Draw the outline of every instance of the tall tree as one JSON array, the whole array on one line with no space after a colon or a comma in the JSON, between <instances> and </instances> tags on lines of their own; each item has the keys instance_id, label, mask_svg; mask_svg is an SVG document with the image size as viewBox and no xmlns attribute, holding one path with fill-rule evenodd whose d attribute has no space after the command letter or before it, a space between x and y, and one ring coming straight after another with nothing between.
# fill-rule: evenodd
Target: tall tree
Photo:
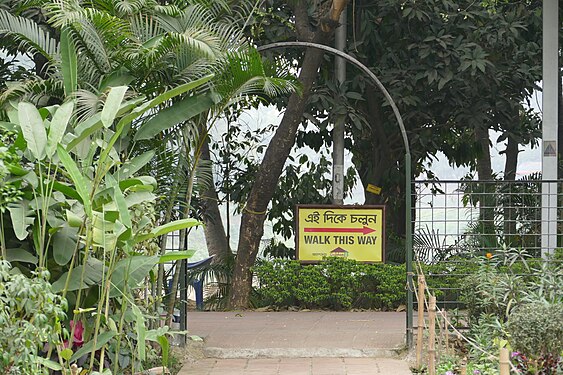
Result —
<instances>
[{"instance_id":1,"label":"tall tree","mask_svg":"<svg viewBox=\"0 0 563 375\"><path fill-rule=\"evenodd\" d=\"M314 49L307 49L304 55L299 76L299 80L302 86L302 94L291 94L282 120L268 147L256 176L242 215L235 267L233 277L233 287L229 302L231 308L248 308L252 282L252 275L251 268L257 256L268 206L273 194L283 167L294 143L298 127L302 120L304 110L312 87L318 76L318 70L323 60L323 53ZM309 13L309 4L306 0L291 2L289 6L295 16L295 27L297 39L322 44L329 43L342 12L347 5L348 0L336 0L329 2L320 2L315 16L311 17Z\"/></svg>"}]
</instances>

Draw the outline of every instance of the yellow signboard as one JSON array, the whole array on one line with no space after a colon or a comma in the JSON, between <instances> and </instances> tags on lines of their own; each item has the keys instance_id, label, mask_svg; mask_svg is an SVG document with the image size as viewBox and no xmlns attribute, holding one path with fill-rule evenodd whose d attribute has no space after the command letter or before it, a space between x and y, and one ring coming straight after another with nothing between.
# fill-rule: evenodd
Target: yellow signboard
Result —
<instances>
[{"instance_id":1,"label":"yellow signboard","mask_svg":"<svg viewBox=\"0 0 563 375\"><path fill-rule=\"evenodd\" d=\"M378 195L381 193L382 188L378 186L370 184L368 184L366 189L367 191L372 193Z\"/></svg>"},{"instance_id":2,"label":"yellow signboard","mask_svg":"<svg viewBox=\"0 0 563 375\"><path fill-rule=\"evenodd\" d=\"M384 262L384 206L329 206L299 205L297 209L297 218L296 243L297 259L304 262L316 262L331 256L343 257L364 262Z\"/></svg>"}]
</instances>

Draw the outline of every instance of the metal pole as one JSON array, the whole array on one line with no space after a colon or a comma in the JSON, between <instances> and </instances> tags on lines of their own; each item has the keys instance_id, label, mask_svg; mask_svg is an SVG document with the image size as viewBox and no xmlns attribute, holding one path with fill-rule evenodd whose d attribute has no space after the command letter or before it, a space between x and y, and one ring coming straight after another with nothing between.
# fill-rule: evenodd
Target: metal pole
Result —
<instances>
[{"instance_id":1,"label":"metal pole","mask_svg":"<svg viewBox=\"0 0 563 375\"><path fill-rule=\"evenodd\" d=\"M558 117L558 86L559 82L558 67L558 34L559 30L558 17L558 0L544 0L543 5L543 78L542 109L543 115L542 124L542 141L543 145L542 166L542 180L552 180L542 183L542 203L541 254L543 258L554 253L557 243L557 183L552 181L557 180L557 169L558 157L557 153Z\"/></svg>"},{"instance_id":2,"label":"metal pole","mask_svg":"<svg viewBox=\"0 0 563 375\"><path fill-rule=\"evenodd\" d=\"M335 117L333 132L333 182L332 186L333 198L333 204L342 205L344 197L344 144L346 113L337 113ZM347 12L345 8L340 17L340 26L336 29L335 36L335 46L337 50L344 51L346 43L346 20ZM339 87L346 81L346 60L337 56L335 60L335 66L336 80Z\"/></svg>"},{"instance_id":3,"label":"metal pole","mask_svg":"<svg viewBox=\"0 0 563 375\"><path fill-rule=\"evenodd\" d=\"M412 241L412 207L411 160L411 156L408 148L405 157L405 172L406 176L405 195L405 204L406 206L405 211L406 221L405 226L406 236L405 240L407 283L407 302L406 325L406 337L407 347L411 348L413 344L413 271L412 264L413 260Z\"/></svg>"}]
</instances>

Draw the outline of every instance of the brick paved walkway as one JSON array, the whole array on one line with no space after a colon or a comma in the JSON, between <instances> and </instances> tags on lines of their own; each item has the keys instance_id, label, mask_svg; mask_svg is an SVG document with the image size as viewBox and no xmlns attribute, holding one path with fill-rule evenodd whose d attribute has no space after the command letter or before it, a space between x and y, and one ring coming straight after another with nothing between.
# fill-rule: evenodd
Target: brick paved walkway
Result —
<instances>
[{"instance_id":1,"label":"brick paved walkway","mask_svg":"<svg viewBox=\"0 0 563 375\"><path fill-rule=\"evenodd\" d=\"M188 330L190 334L201 336L205 340L203 352L208 357L195 363L185 365L179 375L366 375L370 374L411 375L407 362L397 358L397 349L404 347L405 324L405 313L385 312L331 312L321 311L299 312L190 312L188 316Z\"/></svg>"},{"instance_id":2,"label":"brick paved walkway","mask_svg":"<svg viewBox=\"0 0 563 375\"><path fill-rule=\"evenodd\" d=\"M205 359L193 364L184 367L178 375L361 375L376 374L399 375L410 375L411 373L406 362L397 359L375 358L277 358L275 359Z\"/></svg>"}]
</instances>

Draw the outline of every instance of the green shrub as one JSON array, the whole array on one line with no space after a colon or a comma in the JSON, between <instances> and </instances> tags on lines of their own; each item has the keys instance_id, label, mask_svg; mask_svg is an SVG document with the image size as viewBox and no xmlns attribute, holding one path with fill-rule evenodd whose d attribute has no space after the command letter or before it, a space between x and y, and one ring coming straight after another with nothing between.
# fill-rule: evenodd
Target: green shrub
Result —
<instances>
[{"instance_id":1,"label":"green shrub","mask_svg":"<svg viewBox=\"0 0 563 375\"><path fill-rule=\"evenodd\" d=\"M333 257L329 257L317 266L322 268L324 275L330 288L330 296L331 308L336 309L349 309L357 298L359 289L361 284L360 281L362 264L354 260Z\"/></svg>"},{"instance_id":2,"label":"green shrub","mask_svg":"<svg viewBox=\"0 0 563 375\"><path fill-rule=\"evenodd\" d=\"M406 270L404 265L380 264L362 264L363 274L360 280L361 287L357 302L357 307L362 307L386 309L395 309L400 305L405 303L406 299L405 283L406 281Z\"/></svg>"},{"instance_id":3,"label":"green shrub","mask_svg":"<svg viewBox=\"0 0 563 375\"><path fill-rule=\"evenodd\" d=\"M255 275L259 280L260 286L257 290L257 294L262 301L262 305L278 305L285 306L294 304L295 298L293 289L298 280L298 274L300 267L300 262L282 259L275 259L271 261L260 261L254 266L253 270Z\"/></svg>"},{"instance_id":4,"label":"green shrub","mask_svg":"<svg viewBox=\"0 0 563 375\"><path fill-rule=\"evenodd\" d=\"M471 319L478 319L481 314L493 314L502 322L506 322L512 309L524 303L563 303L563 295L560 290L563 280L562 263L553 261L548 262L538 259L527 259L525 251L514 249L505 249L500 251L490 259L483 259L479 261L477 270L463 280L462 300L466 303Z\"/></svg>"},{"instance_id":5,"label":"green shrub","mask_svg":"<svg viewBox=\"0 0 563 375\"><path fill-rule=\"evenodd\" d=\"M405 265L375 264L365 264L352 260L337 258L329 258L318 264L308 265L302 265L297 261L284 260L262 261L258 262L254 268L255 275L259 281L259 286L255 291L261 300L260 305L268 305L285 306L293 304L303 307L312 308L349 309L353 307L360 308L394 309L406 301L405 282Z\"/></svg>"},{"instance_id":6,"label":"green shrub","mask_svg":"<svg viewBox=\"0 0 563 375\"><path fill-rule=\"evenodd\" d=\"M508 331L512 348L520 352L524 353L531 358L538 358L543 355L550 354L558 356L562 350L561 343L561 338L563 338L563 304L525 304L514 309L510 315L506 326Z\"/></svg>"},{"instance_id":7,"label":"green shrub","mask_svg":"<svg viewBox=\"0 0 563 375\"><path fill-rule=\"evenodd\" d=\"M37 272L30 278L13 270L8 262L0 259L0 328L0 374L47 374L48 370L43 366L48 362L37 354L43 349L45 344L54 346L62 343L62 329L61 322L66 318L65 311L67 307L66 300L60 296L53 293L51 285L48 281L49 275L47 271Z\"/></svg>"},{"instance_id":8,"label":"green shrub","mask_svg":"<svg viewBox=\"0 0 563 375\"><path fill-rule=\"evenodd\" d=\"M297 301L306 308L320 308L325 307L328 305L331 298L331 288L327 279L323 274L323 269L313 265L306 266L303 266L299 271L298 283L291 289Z\"/></svg>"}]
</instances>

